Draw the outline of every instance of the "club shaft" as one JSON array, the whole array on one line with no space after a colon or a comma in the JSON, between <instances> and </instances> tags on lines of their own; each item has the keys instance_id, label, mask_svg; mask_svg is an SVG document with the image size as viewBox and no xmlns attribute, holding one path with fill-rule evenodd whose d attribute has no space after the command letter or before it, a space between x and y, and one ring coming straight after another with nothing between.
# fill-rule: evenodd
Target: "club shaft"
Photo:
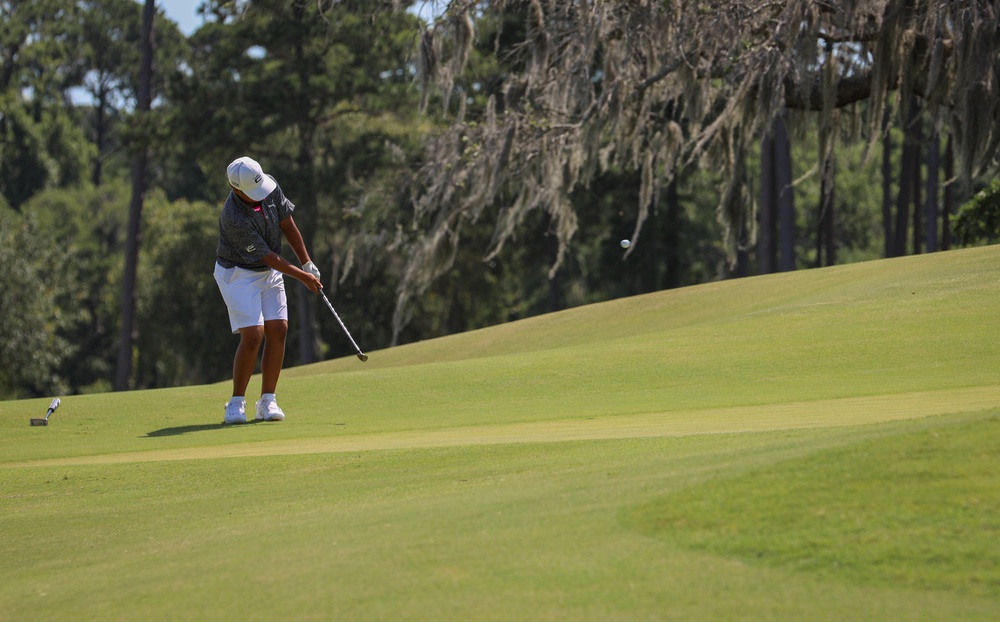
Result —
<instances>
[{"instance_id":1,"label":"club shaft","mask_svg":"<svg viewBox=\"0 0 1000 622\"><path fill-rule=\"evenodd\" d=\"M365 356L353 338L331 303L322 290L320 290L320 294L329 309L357 352L359 356Z\"/></svg>"}]
</instances>

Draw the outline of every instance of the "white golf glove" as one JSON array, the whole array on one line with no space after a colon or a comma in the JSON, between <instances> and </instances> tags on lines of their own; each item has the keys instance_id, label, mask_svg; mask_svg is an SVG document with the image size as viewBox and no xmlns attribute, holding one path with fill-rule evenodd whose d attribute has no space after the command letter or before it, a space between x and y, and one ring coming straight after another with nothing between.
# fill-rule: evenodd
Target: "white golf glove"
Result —
<instances>
[{"instance_id":1,"label":"white golf glove","mask_svg":"<svg viewBox=\"0 0 1000 622\"><path fill-rule=\"evenodd\" d=\"M303 265L303 269L313 275L318 279L320 279L321 275L318 268L312 261L308 261Z\"/></svg>"}]
</instances>

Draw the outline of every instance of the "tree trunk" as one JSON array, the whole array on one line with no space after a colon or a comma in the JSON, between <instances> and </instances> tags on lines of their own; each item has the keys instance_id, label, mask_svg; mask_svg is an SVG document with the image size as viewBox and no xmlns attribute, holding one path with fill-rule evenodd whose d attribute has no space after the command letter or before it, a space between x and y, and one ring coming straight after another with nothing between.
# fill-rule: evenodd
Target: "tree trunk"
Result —
<instances>
[{"instance_id":1,"label":"tree trunk","mask_svg":"<svg viewBox=\"0 0 1000 622\"><path fill-rule=\"evenodd\" d=\"M102 82L100 87L95 109L95 133L96 153L92 175L92 181L95 186L100 186L102 181L102 169L106 127L105 113L107 105L107 94Z\"/></svg>"},{"instance_id":2,"label":"tree trunk","mask_svg":"<svg viewBox=\"0 0 1000 622\"><path fill-rule=\"evenodd\" d=\"M664 287L668 289L679 287L681 282L680 275L680 265L681 259L679 250L683 233L681 229L682 221L677 179L676 174L667 187L665 200L666 204L666 214L667 226L665 243L666 247L665 254L666 265L665 270L665 279Z\"/></svg>"},{"instance_id":3,"label":"tree trunk","mask_svg":"<svg viewBox=\"0 0 1000 622\"><path fill-rule=\"evenodd\" d=\"M882 126L883 138L882 163L882 209L884 240L884 257L894 257L894 240L892 226L892 167L891 163L893 147L890 130L891 126L891 117L890 110L887 105L883 114Z\"/></svg>"},{"instance_id":4,"label":"tree trunk","mask_svg":"<svg viewBox=\"0 0 1000 622\"><path fill-rule=\"evenodd\" d=\"M904 138L900 170L899 192L897 200L897 207L892 256L897 257L906 255L907 249L907 235L909 231L910 217L909 211L913 197L914 182L913 177L913 172L919 164L917 144L913 140L913 132L919 112L916 96L909 101L907 118L904 127Z\"/></svg>"},{"instance_id":5,"label":"tree trunk","mask_svg":"<svg viewBox=\"0 0 1000 622\"><path fill-rule=\"evenodd\" d=\"M782 272L795 270L796 266L795 247L796 239L795 210L791 151L790 142L783 117L779 116L775 125L774 147L775 189L778 199L780 251L779 260L779 268Z\"/></svg>"},{"instance_id":6,"label":"tree trunk","mask_svg":"<svg viewBox=\"0 0 1000 622\"><path fill-rule=\"evenodd\" d=\"M151 99L151 85L154 42L153 37L153 23L155 15L155 0L145 0L141 35L142 55L139 78L139 86L136 117L140 131L134 157L132 175L132 194L129 210L129 219L125 244L125 255L121 302L121 326L116 374L114 388L118 391L128 390L132 373L133 351L135 336L134 317L136 302L137 267L141 232L141 220L146 181L150 135L146 126L149 114Z\"/></svg>"},{"instance_id":7,"label":"tree trunk","mask_svg":"<svg viewBox=\"0 0 1000 622\"><path fill-rule=\"evenodd\" d=\"M914 147L914 153L911 163L913 167L911 178L913 186L912 193L913 226L912 235L912 246L913 254L921 254L923 244L923 220L924 206L920 196L923 190L922 177L922 167L921 146L923 142L922 127L922 118L919 113L919 105L916 116L912 125L912 139Z\"/></svg>"},{"instance_id":8,"label":"tree trunk","mask_svg":"<svg viewBox=\"0 0 1000 622\"><path fill-rule=\"evenodd\" d=\"M742 278L750 275L750 270L749 266L750 262L749 252L742 247L737 250L735 263L728 272L728 276L731 278Z\"/></svg>"},{"instance_id":9,"label":"tree trunk","mask_svg":"<svg viewBox=\"0 0 1000 622\"><path fill-rule=\"evenodd\" d=\"M773 133L766 133L761 142L761 174L760 187L759 230L757 242L757 252L758 270L760 274L769 274L777 271L777 248L776 244L777 222L777 194L775 190L774 142Z\"/></svg>"},{"instance_id":10,"label":"tree trunk","mask_svg":"<svg viewBox=\"0 0 1000 622\"><path fill-rule=\"evenodd\" d=\"M896 215L892 248L890 256L897 257L905 255L907 248L907 233L909 229L909 215L908 211L910 206L912 185L909 176L912 166L910 162L912 158L912 148L905 143L902 150L901 165L901 175L897 200Z\"/></svg>"},{"instance_id":11,"label":"tree trunk","mask_svg":"<svg viewBox=\"0 0 1000 622\"><path fill-rule=\"evenodd\" d=\"M836 230L836 198L835 187L831 180L831 188L828 197L829 204L826 212L828 220L826 230L826 246L827 266L837 265Z\"/></svg>"},{"instance_id":12,"label":"tree trunk","mask_svg":"<svg viewBox=\"0 0 1000 622\"><path fill-rule=\"evenodd\" d=\"M829 266L836 264L835 237L834 227L835 223L834 213L835 205L835 173L833 160L829 159L825 164L826 169L822 175L820 193L819 213L816 243L816 267Z\"/></svg>"},{"instance_id":13,"label":"tree trunk","mask_svg":"<svg viewBox=\"0 0 1000 622\"><path fill-rule=\"evenodd\" d=\"M563 290L563 271L559 270L548 279L548 312L556 312L564 309L566 305ZM558 239L555 233L555 227L550 217L548 228L549 233L546 235L545 242L548 259L547 266L553 266L559 254L559 244Z\"/></svg>"},{"instance_id":14,"label":"tree trunk","mask_svg":"<svg viewBox=\"0 0 1000 622\"><path fill-rule=\"evenodd\" d=\"M951 246L951 223L950 218L954 211L953 178L954 180L954 154L953 150L952 137L949 135L944 157L944 172L945 182L943 190L943 206L941 236L941 249L945 251L949 250Z\"/></svg>"},{"instance_id":15,"label":"tree trunk","mask_svg":"<svg viewBox=\"0 0 1000 622\"><path fill-rule=\"evenodd\" d=\"M938 215L939 211L938 196L938 184L940 168L940 138L935 131L931 139L927 159L927 173L925 199L925 235L926 251L930 253L938 251Z\"/></svg>"},{"instance_id":16,"label":"tree trunk","mask_svg":"<svg viewBox=\"0 0 1000 622\"><path fill-rule=\"evenodd\" d=\"M669 219L671 214L669 203L663 207L665 213L661 217L660 210L651 204L647 220L648 230L654 234L647 236L643 245L637 249L639 251L635 258L641 271L640 293L647 293L661 290L662 276L666 264L669 260L667 253L663 252L658 248L663 242L656 233L663 230L662 219Z\"/></svg>"}]
</instances>

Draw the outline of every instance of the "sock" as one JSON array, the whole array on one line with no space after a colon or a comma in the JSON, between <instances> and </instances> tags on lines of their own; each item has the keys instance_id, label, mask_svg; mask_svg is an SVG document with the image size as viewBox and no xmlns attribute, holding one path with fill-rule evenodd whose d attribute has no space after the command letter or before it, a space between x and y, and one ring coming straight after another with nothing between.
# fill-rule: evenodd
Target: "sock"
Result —
<instances>
[{"instance_id":1,"label":"sock","mask_svg":"<svg viewBox=\"0 0 1000 622\"><path fill-rule=\"evenodd\" d=\"M261 400L265 402L277 401L274 393L266 393L261 395Z\"/></svg>"}]
</instances>

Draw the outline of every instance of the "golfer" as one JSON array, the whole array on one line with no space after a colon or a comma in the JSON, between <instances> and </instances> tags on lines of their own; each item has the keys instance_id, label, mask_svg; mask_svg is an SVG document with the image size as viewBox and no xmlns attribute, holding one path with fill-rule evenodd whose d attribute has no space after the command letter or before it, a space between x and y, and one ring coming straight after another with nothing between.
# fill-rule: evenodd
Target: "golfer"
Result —
<instances>
[{"instance_id":1,"label":"golfer","mask_svg":"<svg viewBox=\"0 0 1000 622\"><path fill-rule=\"evenodd\" d=\"M228 309L232 333L241 335L234 361L232 397L226 405L224 424L246 423L245 393L257 363L258 353L263 342L261 398L256 402L256 420L283 421L285 415L275 399L276 387L283 363L287 330L287 302L283 279L283 273L296 278L316 294L321 289L320 272L310 258L301 235L292 217L295 206L285 196L273 177L265 174L258 162L248 157L240 157L228 165L227 175L231 190L222 209L219 221L219 237L214 275ZM303 267L295 267L281 256L282 234Z\"/></svg>"}]
</instances>

